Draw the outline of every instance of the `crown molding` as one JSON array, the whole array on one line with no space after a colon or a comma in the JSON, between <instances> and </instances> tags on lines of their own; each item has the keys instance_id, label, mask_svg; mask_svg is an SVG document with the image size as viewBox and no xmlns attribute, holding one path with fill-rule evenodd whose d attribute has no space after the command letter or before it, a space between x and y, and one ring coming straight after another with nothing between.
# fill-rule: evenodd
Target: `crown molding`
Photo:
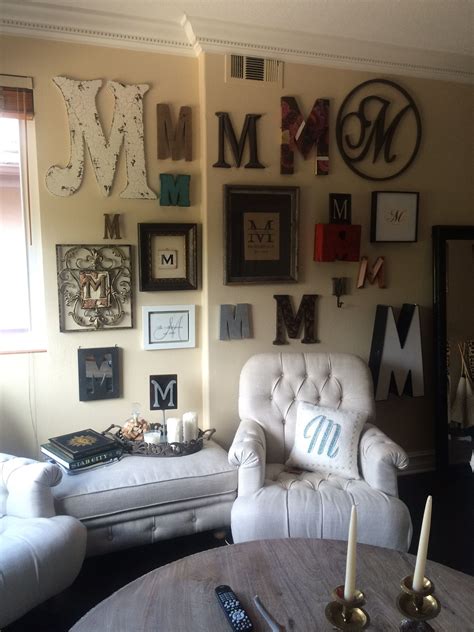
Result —
<instances>
[{"instance_id":1,"label":"crown molding","mask_svg":"<svg viewBox=\"0 0 474 632\"><path fill-rule=\"evenodd\" d=\"M474 83L474 57L470 55L408 48L373 42L367 42L346 38L273 29L183 15L181 23L98 11L77 9L73 6L60 7L41 3L1 0L0 33L106 46L167 53L198 57L202 52L222 54L235 53L268 57L287 62L382 73L404 75L462 83Z\"/></svg>"},{"instance_id":2,"label":"crown molding","mask_svg":"<svg viewBox=\"0 0 474 632\"><path fill-rule=\"evenodd\" d=\"M341 38L298 32L292 32L219 21L207 20L191 16L185 16L182 21L183 27L196 54L203 52L227 54L229 53L250 54L278 59L282 61L367 71L416 76L426 78L467 83L474 83L474 56L401 47L373 42L364 42L347 38Z\"/></svg>"},{"instance_id":3,"label":"crown molding","mask_svg":"<svg viewBox=\"0 0 474 632\"><path fill-rule=\"evenodd\" d=\"M21 4L10 0L1 0L0 5L1 10L0 21L0 32L13 35L112 47L195 56L194 52L180 24L154 19L146 19L105 12L77 10L72 7L62 7L25 3Z\"/></svg>"}]
</instances>

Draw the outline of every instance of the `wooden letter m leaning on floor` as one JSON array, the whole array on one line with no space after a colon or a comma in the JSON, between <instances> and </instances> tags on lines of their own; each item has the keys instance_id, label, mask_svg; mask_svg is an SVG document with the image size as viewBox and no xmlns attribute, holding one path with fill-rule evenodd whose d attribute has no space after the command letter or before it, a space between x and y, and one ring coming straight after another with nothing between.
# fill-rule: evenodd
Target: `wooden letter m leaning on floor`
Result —
<instances>
[{"instance_id":1,"label":"wooden letter m leaning on floor","mask_svg":"<svg viewBox=\"0 0 474 632\"><path fill-rule=\"evenodd\" d=\"M394 317L392 306L377 305L369 363L374 383L375 400L387 400L390 389L400 396L405 393L412 396L424 396L423 366L421 340L419 309L417 305L411 304L403 304L396 322Z\"/></svg>"},{"instance_id":2,"label":"wooden letter m leaning on floor","mask_svg":"<svg viewBox=\"0 0 474 632\"><path fill-rule=\"evenodd\" d=\"M303 295L298 311L295 316L289 295L274 295L277 305L276 337L272 344L279 345L288 344L285 338L284 331L286 326L289 338L298 338L302 323L304 328L304 336L301 342L307 344L315 343L319 342L315 336L315 308L316 300L318 295Z\"/></svg>"}]
</instances>

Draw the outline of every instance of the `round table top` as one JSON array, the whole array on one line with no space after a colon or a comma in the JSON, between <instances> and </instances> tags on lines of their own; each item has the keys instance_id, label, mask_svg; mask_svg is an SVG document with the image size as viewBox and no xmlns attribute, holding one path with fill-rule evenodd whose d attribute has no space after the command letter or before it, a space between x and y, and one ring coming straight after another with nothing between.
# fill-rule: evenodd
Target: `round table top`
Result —
<instances>
[{"instance_id":1,"label":"round table top","mask_svg":"<svg viewBox=\"0 0 474 632\"><path fill-rule=\"evenodd\" d=\"M97 605L72 627L71 632L122 632L214 632L231 630L213 591L221 583L231 586L252 620L256 632L270 629L256 609L252 599L256 594L278 623L288 632L309 632L333 629L325 616L325 606L332 600L331 593L336 586L344 584L347 543L342 541L306 539L282 539L257 541L216 548L190 556L159 568L128 584ZM385 632L398 629L403 617L397 609L396 600L400 590L400 580L414 572L415 556L388 549L358 544L356 587L365 593L366 603L364 608L370 617L370 630ZM436 631L459 632L473 630L472 599L474 592L474 578L434 562L427 561L426 575L434 583L436 596L441 604L440 614L431 623Z\"/></svg>"}]
</instances>

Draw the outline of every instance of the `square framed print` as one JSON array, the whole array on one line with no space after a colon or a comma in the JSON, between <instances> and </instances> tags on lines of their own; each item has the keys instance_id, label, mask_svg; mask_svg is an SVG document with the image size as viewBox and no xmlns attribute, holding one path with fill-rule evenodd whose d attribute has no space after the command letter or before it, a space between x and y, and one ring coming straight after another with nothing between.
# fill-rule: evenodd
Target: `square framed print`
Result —
<instances>
[{"instance_id":1,"label":"square framed print","mask_svg":"<svg viewBox=\"0 0 474 632\"><path fill-rule=\"evenodd\" d=\"M225 190L224 226L225 233L224 280L226 285L239 284L268 284L282 282L296 282L298 269L297 262L298 236L299 187L226 185Z\"/></svg>"},{"instance_id":2,"label":"square framed print","mask_svg":"<svg viewBox=\"0 0 474 632\"><path fill-rule=\"evenodd\" d=\"M139 260L139 291L186 290L197 289L197 224L181 223L138 223Z\"/></svg>"},{"instance_id":3,"label":"square framed print","mask_svg":"<svg viewBox=\"0 0 474 632\"><path fill-rule=\"evenodd\" d=\"M417 242L417 235L419 197L419 192L374 191L372 194L371 217L371 242Z\"/></svg>"},{"instance_id":4,"label":"square framed print","mask_svg":"<svg viewBox=\"0 0 474 632\"><path fill-rule=\"evenodd\" d=\"M195 347L195 305L172 305L170 306L146 306L142 308L143 328L143 346L145 350L167 349L188 348Z\"/></svg>"},{"instance_id":5,"label":"square framed print","mask_svg":"<svg viewBox=\"0 0 474 632\"><path fill-rule=\"evenodd\" d=\"M94 331L115 328L133 328L132 280L131 245L103 245L56 245L57 273L60 332L81 331Z\"/></svg>"},{"instance_id":6,"label":"square framed print","mask_svg":"<svg viewBox=\"0 0 474 632\"><path fill-rule=\"evenodd\" d=\"M120 395L120 382L119 351L119 347L110 347L106 348L78 348L79 401L92 401L105 399L118 398Z\"/></svg>"}]
</instances>

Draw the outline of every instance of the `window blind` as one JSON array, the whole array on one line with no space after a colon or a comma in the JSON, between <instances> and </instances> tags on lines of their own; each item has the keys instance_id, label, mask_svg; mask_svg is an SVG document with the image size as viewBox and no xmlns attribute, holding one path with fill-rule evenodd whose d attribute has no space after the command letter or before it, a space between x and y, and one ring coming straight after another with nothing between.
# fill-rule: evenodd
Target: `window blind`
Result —
<instances>
[{"instance_id":1,"label":"window blind","mask_svg":"<svg viewBox=\"0 0 474 632\"><path fill-rule=\"evenodd\" d=\"M0 75L0 116L5 117L31 120L34 116L33 83L31 77L20 77L9 75Z\"/></svg>"}]
</instances>

